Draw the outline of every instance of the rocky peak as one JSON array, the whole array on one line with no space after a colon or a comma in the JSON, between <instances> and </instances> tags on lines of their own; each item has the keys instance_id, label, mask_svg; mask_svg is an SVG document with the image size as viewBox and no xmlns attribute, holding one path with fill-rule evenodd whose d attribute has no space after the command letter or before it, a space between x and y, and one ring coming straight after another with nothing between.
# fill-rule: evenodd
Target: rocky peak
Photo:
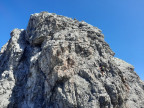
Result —
<instances>
[{"instance_id":1,"label":"rocky peak","mask_svg":"<svg viewBox=\"0 0 144 108\"><path fill-rule=\"evenodd\" d=\"M14 29L11 33L11 38L6 45L3 46L0 52L0 108L8 107L9 108L143 108L144 104L144 82L141 81L139 77L135 72L133 66L129 64L124 61L114 57L114 52L110 48L108 44L104 40L104 36L99 29L85 22L84 21L80 22L75 19L73 19L47 12L43 12L39 13L33 14L31 16L26 30L20 29Z\"/></svg>"}]
</instances>

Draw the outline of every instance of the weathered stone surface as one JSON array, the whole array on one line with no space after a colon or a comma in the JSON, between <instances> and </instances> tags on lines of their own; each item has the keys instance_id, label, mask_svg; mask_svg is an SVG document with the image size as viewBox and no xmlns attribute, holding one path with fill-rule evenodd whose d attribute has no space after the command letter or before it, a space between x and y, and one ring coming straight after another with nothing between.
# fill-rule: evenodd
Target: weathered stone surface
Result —
<instances>
[{"instance_id":1,"label":"weathered stone surface","mask_svg":"<svg viewBox=\"0 0 144 108\"><path fill-rule=\"evenodd\" d=\"M108 44L104 40L104 36L99 29L90 25L83 21L81 22L69 18L46 12L43 12L31 15L28 26L26 30L21 29L17 29L13 30L11 34L11 38L8 43L3 46L0 52L0 108L69 108L144 108L144 82L141 81L139 77L135 72L133 66L129 64L124 61L114 57L114 52L110 48Z\"/></svg>"}]
</instances>

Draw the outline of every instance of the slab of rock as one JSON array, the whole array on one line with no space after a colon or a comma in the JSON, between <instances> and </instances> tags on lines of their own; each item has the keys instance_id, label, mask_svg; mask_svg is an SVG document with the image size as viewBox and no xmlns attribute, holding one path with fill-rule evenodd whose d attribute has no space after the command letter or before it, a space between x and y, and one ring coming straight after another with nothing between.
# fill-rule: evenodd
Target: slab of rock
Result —
<instances>
[{"instance_id":1,"label":"slab of rock","mask_svg":"<svg viewBox=\"0 0 144 108\"><path fill-rule=\"evenodd\" d=\"M14 29L11 33L11 38L2 48L0 52L0 108L144 108L144 84L134 70L133 66L120 59L114 57L115 53L111 50L109 46L104 40L104 36L99 29L85 22L84 21L80 22L75 19L73 19L47 12L42 12L40 13L32 14L31 16L26 30L20 29Z\"/></svg>"}]
</instances>

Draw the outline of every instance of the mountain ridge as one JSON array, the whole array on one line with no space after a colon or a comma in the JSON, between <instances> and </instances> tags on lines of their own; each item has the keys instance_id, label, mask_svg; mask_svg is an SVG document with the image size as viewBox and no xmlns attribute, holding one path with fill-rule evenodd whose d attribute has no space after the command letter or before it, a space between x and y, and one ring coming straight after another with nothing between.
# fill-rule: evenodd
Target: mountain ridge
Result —
<instances>
[{"instance_id":1,"label":"mountain ridge","mask_svg":"<svg viewBox=\"0 0 144 108\"><path fill-rule=\"evenodd\" d=\"M144 84L134 70L134 67L124 61L114 57L114 53L109 46L104 40L104 36L101 31L101 30L83 21L82 22L76 21L78 20L46 12L39 13L33 14L31 16L26 30L22 29L14 29L11 33L11 39L3 47L0 52L0 108L8 107L9 108L144 108Z\"/></svg>"}]
</instances>

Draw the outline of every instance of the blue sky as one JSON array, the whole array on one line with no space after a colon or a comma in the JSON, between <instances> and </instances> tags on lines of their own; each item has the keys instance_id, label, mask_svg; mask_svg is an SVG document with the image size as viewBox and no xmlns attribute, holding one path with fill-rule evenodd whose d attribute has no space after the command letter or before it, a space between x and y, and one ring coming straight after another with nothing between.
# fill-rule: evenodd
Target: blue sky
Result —
<instances>
[{"instance_id":1,"label":"blue sky","mask_svg":"<svg viewBox=\"0 0 144 108\"><path fill-rule=\"evenodd\" d=\"M47 11L53 13L70 17L75 18L81 21L82 20L99 28L102 30L105 37L106 42L109 44L112 49L116 54L115 56L122 59L131 64L135 66L135 70L142 80L144 80L144 0L1 0L0 3L0 47L6 43L10 38L10 32L15 28L25 29L27 26L30 15L34 13L38 13L42 11Z\"/></svg>"}]
</instances>

